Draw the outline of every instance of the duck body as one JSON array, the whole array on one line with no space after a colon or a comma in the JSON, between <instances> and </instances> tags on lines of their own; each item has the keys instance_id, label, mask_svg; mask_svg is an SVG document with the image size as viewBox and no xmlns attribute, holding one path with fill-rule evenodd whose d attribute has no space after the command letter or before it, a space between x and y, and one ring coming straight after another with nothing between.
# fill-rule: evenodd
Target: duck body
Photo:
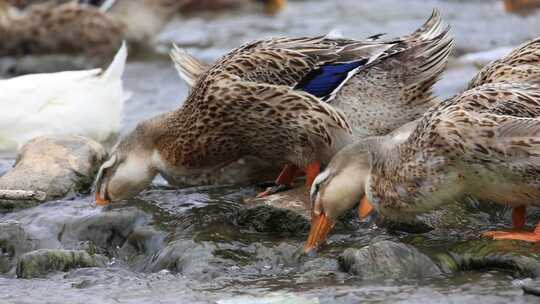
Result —
<instances>
[{"instance_id":1,"label":"duck body","mask_svg":"<svg viewBox=\"0 0 540 304\"><path fill-rule=\"evenodd\" d=\"M540 129L534 130L540 123L537 119L540 114L540 89L535 85L499 83L501 84L488 84L472 89L428 111L408 140L388 151L373 149L372 156L374 161L366 187L366 195L368 199L380 213L395 220L409 218L419 213L432 210L448 202L458 201L467 196L472 196L512 206L537 205L540 200L540 167L536 165L535 155L540 147Z\"/></svg>"},{"instance_id":2,"label":"duck body","mask_svg":"<svg viewBox=\"0 0 540 304\"><path fill-rule=\"evenodd\" d=\"M83 54L93 57L111 57L120 46L123 38L124 26L121 22L102 12L95 7L73 3L60 4L34 4L23 10L19 10L12 7L0 7L0 35L5 38L0 45L0 56L13 56L33 54L53 54L57 53L72 54Z\"/></svg>"},{"instance_id":3,"label":"duck body","mask_svg":"<svg viewBox=\"0 0 540 304\"><path fill-rule=\"evenodd\" d=\"M57 134L70 134L86 136L99 141L104 141L119 130L123 105L129 94L124 91L122 85L122 76L127 55L126 47L122 46L109 68L105 71L99 69L80 71L71 71L47 74L33 74L0 81L0 106L4 109L0 114L0 150L12 150L16 149L27 141L37 136Z\"/></svg>"},{"instance_id":4,"label":"duck body","mask_svg":"<svg viewBox=\"0 0 540 304\"><path fill-rule=\"evenodd\" d=\"M93 58L107 58L113 55L120 46L123 40L127 40L131 43L143 45L153 38L167 23L174 15L182 1L174 0L115 0L105 1L98 7L90 4L60 1L39 1L20 8L24 4L12 3L18 7L9 5L5 0L1 0L0 5L0 36L5 37L0 45L0 56L13 56L33 54L84 54Z\"/></svg>"},{"instance_id":5,"label":"duck body","mask_svg":"<svg viewBox=\"0 0 540 304\"><path fill-rule=\"evenodd\" d=\"M364 217L374 209L384 216L398 222L412 222L416 216L470 196L511 206L514 232L495 232L486 234L499 239L516 239L535 242L540 241L540 225L532 232L524 232L526 206L540 206L540 88L538 84L540 68L540 38L524 44L507 56L488 65L471 81L469 89L432 107L419 119L403 126L387 135L365 138L339 151L323 172L315 179L311 193L313 208L312 228L304 251L311 252L325 239L337 217L353 207L360 199L359 216Z\"/></svg>"}]
</instances>

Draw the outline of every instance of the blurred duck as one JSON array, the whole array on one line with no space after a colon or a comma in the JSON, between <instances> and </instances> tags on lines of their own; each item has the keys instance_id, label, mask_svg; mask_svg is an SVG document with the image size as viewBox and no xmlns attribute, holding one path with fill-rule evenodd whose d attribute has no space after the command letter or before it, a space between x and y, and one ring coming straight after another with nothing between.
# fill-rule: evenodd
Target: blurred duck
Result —
<instances>
[{"instance_id":1,"label":"blurred duck","mask_svg":"<svg viewBox=\"0 0 540 304\"><path fill-rule=\"evenodd\" d=\"M434 12L425 25L411 35L396 39L380 40L377 36L364 41L325 37L299 38L278 38L255 41L233 50L210 66L203 65L183 51L175 51L172 55L180 74L193 86L183 106L176 110L143 122L118 144L98 174L96 200L100 204L130 198L148 186L156 174L160 174L170 181L176 176L209 173L244 156L253 156L279 163L288 163L276 181L278 185L290 185L302 169L306 175L306 186L310 186L321 167L340 149L351 142L355 136L384 133L395 125L400 125L418 117L434 100L431 94L431 87L443 69L453 42L447 27L443 26L438 12Z\"/></svg>"},{"instance_id":2,"label":"blurred duck","mask_svg":"<svg viewBox=\"0 0 540 304\"><path fill-rule=\"evenodd\" d=\"M521 15L528 15L534 13L539 7L540 9L540 0L503 0L505 10L509 12Z\"/></svg>"},{"instance_id":3,"label":"blurred duck","mask_svg":"<svg viewBox=\"0 0 540 304\"><path fill-rule=\"evenodd\" d=\"M239 9L242 11L262 11L270 16L278 13L286 7L287 1L285 0L182 0L178 0L182 2L180 8L180 13L191 13L205 11L217 11Z\"/></svg>"},{"instance_id":4,"label":"blurred duck","mask_svg":"<svg viewBox=\"0 0 540 304\"><path fill-rule=\"evenodd\" d=\"M0 81L0 108L0 150L9 150L13 151L32 138L43 135L60 134L70 134L86 136L98 141L104 141L119 131L124 102L129 98L129 94L123 90L122 79L127 53L126 45L123 45L106 71L99 69L80 71L70 71L48 74L33 74Z\"/></svg>"},{"instance_id":5,"label":"blurred duck","mask_svg":"<svg viewBox=\"0 0 540 304\"><path fill-rule=\"evenodd\" d=\"M513 207L513 232L489 232L485 234L496 239L514 239L535 242L540 241L540 225L532 232L523 232L526 206L540 206L540 72L540 38L519 47L507 56L488 65L471 81L468 90L431 108L416 122L409 123L387 136L366 138L345 148L334 157L324 172L317 177L311 190L311 198L313 206L311 231L305 247L305 252L311 252L324 241L337 218L360 202L359 215L365 218L374 208L382 215L395 221L406 222L419 214L442 206L446 203L460 200L467 196L488 200Z\"/></svg>"},{"instance_id":6,"label":"blurred duck","mask_svg":"<svg viewBox=\"0 0 540 304\"><path fill-rule=\"evenodd\" d=\"M145 44L159 32L174 15L181 3L177 0L107 0L99 8L91 5L77 3L76 1L61 4L51 1L30 5L23 9L19 9L9 4L7 0L0 0L0 36L4 38L0 44L0 56L13 55L64 53L73 54L84 54L94 57L108 58L113 55L124 39L134 43Z\"/></svg>"}]
</instances>

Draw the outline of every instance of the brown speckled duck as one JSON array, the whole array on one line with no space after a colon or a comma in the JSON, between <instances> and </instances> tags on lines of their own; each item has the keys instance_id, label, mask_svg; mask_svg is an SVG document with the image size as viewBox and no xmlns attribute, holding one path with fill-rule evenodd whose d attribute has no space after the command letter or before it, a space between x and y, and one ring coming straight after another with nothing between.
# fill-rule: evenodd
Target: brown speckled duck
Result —
<instances>
[{"instance_id":1,"label":"brown speckled duck","mask_svg":"<svg viewBox=\"0 0 540 304\"><path fill-rule=\"evenodd\" d=\"M106 1L100 8L90 5L80 4L75 1L61 4L51 1L29 5L23 9L19 9L11 5L5 0L0 0L0 36L3 40L0 44L0 56L15 55L63 53L72 54L85 54L92 57L107 58L113 55L121 44L122 40L126 39L131 42L143 44L159 32L174 15L180 4L178 0L124 0Z\"/></svg>"},{"instance_id":2,"label":"brown speckled duck","mask_svg":"<svg viewBox=\"0 0 540 304\"><path fill-rule=\"evenodd\" d=\"M181 108L142 123L116 147L98 175L96 201L102 203L128 198L145 189L157 173L172 181L176 176L210 172L243 156L253 156L272 161L289 163L277 179L276 184L290 184L301 169L306 175L306 186L310 186L320 169L333 155L357 136L385 133L391 124L400 125L417 117L434 102L430 89L443 69L453 42L447 27L443 26L438 12L434 12L426 24L411 35L396 39L381 40L376 37L363 41L325 37L265 39L249 43L230 52L209 67L199 66L202 71L191 73L198 76L185 103ZM388 96L396 97L392 103L388 102ZM179 67L186 66L181 62L176 62ZM177 51L172 58L180 58Z\"/></svg>"},{"instance_id":3,"label":"brown speckled duck","mask_svg":"<svg viewBox=\"0 0 540 304\"><path fill-rule=\"evenodd\" d=\"M366 138L345 148L334 157L324 172L317 177L312 187L311 196L313 207L311 232L305 247L306 253L314 250L327 236L336 218L362 200L359 209L360 216L364 217L374 208L382 215L395 221L406 222L420 213L444 206L447 202L460 200L467 196L477 197L513 207L513 232L490 232L485 234L496 239L515 239L536 242L540 241L540 225L532 232L523 232L526 206L540 206L540 38L523 45L504 58L496 61L485 67L471 82L468 90L429 109L419 121L408 124L387 136Z\"/></svg>"}]
</instances>

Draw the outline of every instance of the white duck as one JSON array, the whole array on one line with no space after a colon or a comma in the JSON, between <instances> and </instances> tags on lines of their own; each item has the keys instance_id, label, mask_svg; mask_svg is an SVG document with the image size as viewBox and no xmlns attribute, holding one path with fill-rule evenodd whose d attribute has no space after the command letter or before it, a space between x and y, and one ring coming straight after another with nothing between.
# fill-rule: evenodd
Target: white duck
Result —
<instances>
[{"instance_id":1,"label":"white duck","mask_svg":"<svg viewBox=\"0 0 540 304\"><path fill-rule=\"evenodd\" d=\"M37 136L65 134L86 136L98 141L104 141L119 131L124 102L129 98L130 94L123 90L122 77L127 56L127 49L124 43L107 70L97 69L78 71L68 71L55 73L26 75L5 80L0 80L0 151L13 151L29 140Z\"/></svg>"}]
</instances>

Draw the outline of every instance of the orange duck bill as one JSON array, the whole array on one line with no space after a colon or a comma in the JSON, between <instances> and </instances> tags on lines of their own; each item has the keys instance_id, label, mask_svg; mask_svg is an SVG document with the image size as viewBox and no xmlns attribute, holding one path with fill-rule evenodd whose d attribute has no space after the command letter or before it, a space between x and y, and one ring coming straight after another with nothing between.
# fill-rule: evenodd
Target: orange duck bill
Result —
<instances>
[{"instance_id":1,"label":"orange duck bill","mask_svg":"<svg viewBox=\"0 0 540 304\"><path fill-rule=\"evenodd\" d=\"M110 204L110 201L105 198L101 193L97 191L96 194L95 200L96 204L100 206L104 206Z\"/></svg>"},{"instance_id":2,"label":"orange duck bill","mask_svg":"<svg viewBox=\"0 0 540 304\"><path fill-rule=\"evenodd\" d=\"M326 216L326 214L322 212L319 214L312 213L311 227L310 232L308 238L304 247L304 253L309 254L314 253L318 246L326 240L328 235L330 231L333 227L335 223L334 221Z\"/></svg>"},{"instance_id":3,"label":"orange duck bill","mask_svg":"<svg viewBox=\"0 0 540 304\"><path fill-rule=\"evenodd\" d=\"M331 219L323 212L319 214L312 213L311 227L310 232L308 238L304 247L304 253L311 254L315 252L318 246L325 242L327 238L329 233L333 227L335 223L335 221ZM363 220L374 212L374 209L365 196L361 200L358 210L358 215L361 220Z\"/></svg>"},{"instance_id":4,"label":"orange duck bill","mask_svg":"<svg viewBox=\"0 0 540 304\"><path fill-rule=\"evenodd\" d=\"M365 196L364 196L361 201L358 210L358 215L361 220L363 220L374 212L374 209L370 202L369 202Z\"/></svg>"}]
</instances>

